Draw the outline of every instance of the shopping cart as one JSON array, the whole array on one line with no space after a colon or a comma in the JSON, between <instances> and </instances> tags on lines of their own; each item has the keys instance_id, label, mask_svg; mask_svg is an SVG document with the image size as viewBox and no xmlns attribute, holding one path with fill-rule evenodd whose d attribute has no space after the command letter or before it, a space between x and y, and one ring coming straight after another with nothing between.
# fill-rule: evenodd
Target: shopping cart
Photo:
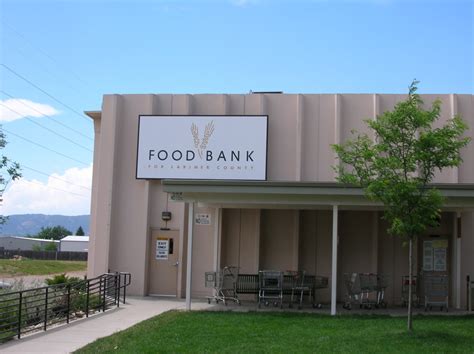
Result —
<instances>
[{"instance_id":1,"label":"shopping cart","mask_svg":"<svg viewBox=\"0 0 474 354\"><path fill-rule=\"evenodd\" d=\"M346 300L343 306L343 308L350 310L353 304L358 304L362 308L370 309L373 307L386 307L386 304L384 300L385 290L388 285L388 278L382 274L366 273L344 273L344 282L346 290Z\"/></svg>"},{"instance_id":2,"label":"shopping cart","mask_svg":"<svg viewBox=\"0 0 474 354\"><path fill-rule=\"evenodd\" d=\"M408 305L409 295L409 289L410 285L409 276L402 276L402 302L403 306L407 306ZM412 290L412 303L416 305L418 308L420 300L418 293L418 277L416 276L412 276L411 286Z\"/></svg>"},{"instance_id":3,"label":"shopping cart","mask_svg":"<svg viewBox=\"0 0 474 354\"><path fill-rule=\"evenodd\" d=\"M302 306L304 293L307 293L311 298L311 287L305 281L305 271L287 271L285 274L290 276L291 284L290 283L291 289L291 296L290 303L289 307L291 308L295 299L299 298L298 310L302 308Z\"/></svg>"},{"instance_id":4,"label":"shopping cart","mask_svg":"<svg viewBox=\"0 0 474 354\"><path fill-rule=\"evenodd\" d=\"M241 306L241 303L237 295L237 286L238 272L239 268L234 266L227 266L216 272L205 272L205 286L208 288L214 288L214 295L207 298L209 305L213 299L217 304L221 300L226 306L228 301L233 301Z\"/></svg>"},{"instance_id":5,"label":"shopping cart","mask_svg":"<svg viewBox=\"0 0 474 354\"><path fill-rule=\"evenodd\" d=\"M344 273L344 283L346 290L346 299L342 307L350 311L352 308L352 303L360 303L362 294L362 291L360 285L360 280L359 273Z\"/></svg>"},{"instance_id":6,"label":"shopping cart","mask_svg":"<svg viewBox=\"0 0 474 354\"><path fill-rule=\"evenodd\" d=\"M379 293L378 286L378 275L373 273L359 273L360 281L361 294L360 301L360 308L364 307L370 310L373 306L378 307L378 297Z\"/></svg>"},{"instance_id":7,"label":"shopping cart","mask_svg":"<svg viewBox=\"0 0 474 354\"><path fill-rule=\"evenodd\" d=\"M274 306L280 305L281 309L283 306L283 273L280 271L263 270L265 271L259 271L259 285L258 306L260 309L262 302L266 306L268 306L270 302L268 302L273 300Z\"/></svg>"},{"instance_id":8,"label":"shopping cart","mask_svg":"<svg viewBox=\"0 0 474 354\"><path fill-rule=\"evenodd\" d=\"M387 303L385 301L385 291L388 286L389 281L389 277L387 275L383 274L377 274L377 283L376 287L377 295L376 307L380 307L385 308L387 307Z\"/></svg>"},{"instance_id":9,"label":"shopping cart","mask_svg":"<svg viewBox=\"0 0 474 354\"><path fill-rule=\"evenodd\" d=\"M423 279L424 287L425 303L424 305L425 311L431 310L433 306L439 306L442 311L444 308L447 313L448 311L449 281L448 275L424 275Z\"/></svg>"}]
</instances>

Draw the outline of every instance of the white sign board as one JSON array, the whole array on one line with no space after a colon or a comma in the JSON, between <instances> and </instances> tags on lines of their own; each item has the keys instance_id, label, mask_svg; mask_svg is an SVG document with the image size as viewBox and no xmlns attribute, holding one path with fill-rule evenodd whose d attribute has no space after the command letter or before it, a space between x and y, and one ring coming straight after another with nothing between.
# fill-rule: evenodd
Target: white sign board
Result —
<instances>
[{"instance_id":1,"label":"white sign board","mask_svg":"<svg viewBox=\"0 0 474 354\"><path fill-rule=\"evenodd\" d=\"M211 225L211 215L208 213L198 213L196 214L195 215L195 224L200 225Z\"/></svg>"},{"instance_id":2,"label":"white sign board","mask_svg":"<svg viewBox=\"0 0 474 354\"><path fill-rule=\"evenodd\" d=\"M237 180L266 180L267 140L267 116L139 116L139 122L136 179L161 179L165 178L188 179Z\"/></svg>"},{"instance_id":3,"label":"white sign board","mask_svg":"<svg viewBox=\"0 0 474 354\"><path fill-rule=\"evenodd\" d=\"M156 242L156 260L166 260L168 259L169 249L169 239L157 239Z\"/></svg>"}]
</instances>

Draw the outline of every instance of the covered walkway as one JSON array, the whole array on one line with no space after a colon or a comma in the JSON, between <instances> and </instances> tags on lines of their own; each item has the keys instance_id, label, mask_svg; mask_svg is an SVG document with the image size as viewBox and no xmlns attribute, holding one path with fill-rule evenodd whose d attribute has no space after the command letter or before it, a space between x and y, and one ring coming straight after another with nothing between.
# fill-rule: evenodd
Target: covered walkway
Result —
<instances>
[{"instance_id":1,"label":"covered walkway","mask_svg":"<svg viewBox=\"0 0 474 354\"><path fill-rule=\"evenodd\" d=\"M188 203L187 258L186 281L186 308L191 310L191 297L193 277L193 252L194 206L214 208L216 217L214 238L214 270L218 270L220 266L220 256L222 220L222 209L281 209L304 210L330 210L332 215L331 238L330 299L330 313L334 316L337 312L338 285L341 286L341 279L338 279L338 267L339 219L340 211L382 211L382 205L369 200L365 197L363 189L332 182L325 183L289 182L265 182L228 181L162 180L163 191L171 194L171 200L184 202ZM449 231L452 257L450 263L452 278L452 306L461 309L461 248L460 227L462 220L462 213L474 210L474 184L437 184L432 186L437 188L445 198L443 212L448 213L452 219L449 223ZM199 273L197 281L202 281ZM472 237L471 234L463 237Z\"/></svg>"}]
</instances>

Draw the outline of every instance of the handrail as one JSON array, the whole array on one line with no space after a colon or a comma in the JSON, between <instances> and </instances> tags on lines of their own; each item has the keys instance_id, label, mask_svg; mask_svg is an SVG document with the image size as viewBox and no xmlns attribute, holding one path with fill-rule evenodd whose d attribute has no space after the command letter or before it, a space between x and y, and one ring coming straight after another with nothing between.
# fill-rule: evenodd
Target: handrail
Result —
<instances>
[{"instance_id":1,"label":"handrail","mask_svg":"<svg viewBox=\"0 0 474 354\"><path fill-rule=\"evenodd\" d=\"M0 293L0 344L16 336L20 338L23 334L40 330L47 330L48 326L63 322L68 323L72 320L86 316L98 311L105 311L114 306L119 306L121 294L123 293L123 304L126 300L126 289L131 283L131 274L124 272L117 272L113 273L106 273L96 277L69 283L59 284L24 290L4 293Z\"/></svg>"}]
</instances>

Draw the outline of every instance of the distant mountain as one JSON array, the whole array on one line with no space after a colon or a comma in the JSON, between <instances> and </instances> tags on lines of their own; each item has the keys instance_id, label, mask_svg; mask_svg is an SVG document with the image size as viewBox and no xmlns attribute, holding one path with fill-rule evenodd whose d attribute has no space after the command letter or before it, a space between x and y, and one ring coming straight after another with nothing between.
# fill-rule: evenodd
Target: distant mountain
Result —
<instances>
[{"instance_id":1,"label":"distant mountain","mask_svg":"<svg viewBox=\"0 0 474 354\"><path fill-rule=\"evenodd\" d=\"M0 225L0 236L10 235L17 236L35 235L40 231L42 227L47 227L62 226L74 233L81 225L86 235L89 235L90 215L71 216L57 215L31 214L22 214L20 215L10 215L5 224Z\"/></svg>"}]
</instances>

